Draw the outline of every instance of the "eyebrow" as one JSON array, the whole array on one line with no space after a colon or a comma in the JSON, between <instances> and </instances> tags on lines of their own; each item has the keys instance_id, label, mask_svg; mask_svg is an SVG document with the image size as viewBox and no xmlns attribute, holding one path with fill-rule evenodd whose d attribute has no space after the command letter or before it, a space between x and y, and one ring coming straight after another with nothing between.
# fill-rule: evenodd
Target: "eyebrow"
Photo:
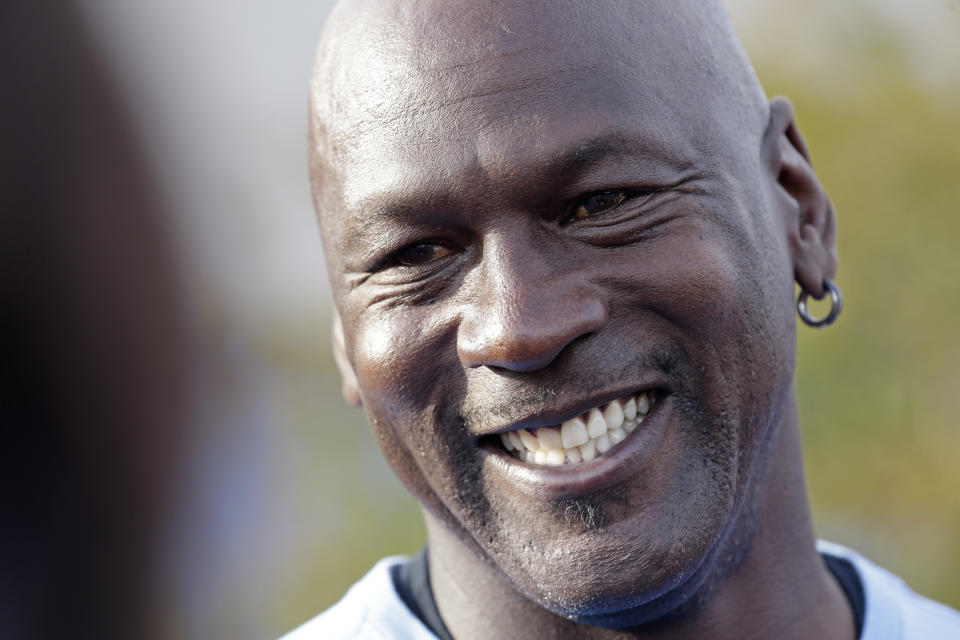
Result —
<instances>
[{"instance_id":1,"label":"eyebrow","mask_svg":"<svg viewBox=\"0 0 960 640\"><path fill-rule=\"evenodd\" d=\"M633 155L627 149L634 148L631 139L620 131L595 137L583 141L548 158L538 172L547 175L569 176L574 174L581 173L604 160L612 156Z\"/></svg>"},{"instance_id":2,"label":"eyebrow","mask_svg":"<svg viewBox=\"0 0 960 640\"><path fill-rule=\"evenodd\" d=\"M619 157L634 157L638 163L645 165L642 172L646 178L656 178L665 168L676 171L688 170L692 166L689 161L672 155L658 142L642 136L630 135L617 129L611 132L583 139L549 155L529 171L529 175L542 185L546 180L561 181L570 181L609 159ZM380 234L387 230L386 225L395 220L410 221L413 214L420 214L420 222L427 225L431 223L431 212L438 214L448 209L442 205L447 199L444 185L438 185L434 188L427 187L405 194L390 190L375 192L365 196L348 207L352 214L363 216L363 225L351 232L354 237L363 237Z\"/></svg>"}]
</instances>

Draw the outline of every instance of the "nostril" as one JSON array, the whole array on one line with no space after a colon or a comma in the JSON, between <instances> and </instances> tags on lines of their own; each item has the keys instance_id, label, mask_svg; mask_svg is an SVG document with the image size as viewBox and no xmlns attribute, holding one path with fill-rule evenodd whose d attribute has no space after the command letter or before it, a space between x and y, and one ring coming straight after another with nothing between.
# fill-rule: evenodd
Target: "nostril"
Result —
<instances>
[{"instance_id":1,"label":"nostril","mask_svg":"<svg viewBox=\"0 0 960 640\"><path fill-rule=\"evenodd\" d=\"M596 297L580 297L565 304L539 305L523 314L512 317L479 311L476 315L464 319L459 327L457 341L458 354L464 366L474 368L485 366L517 372L529 372L547 367L573 342L600 329L607 321L607 307Z\"/></svg>"},{"instance_id":2,"label":"nostril","mask_svg":"<svg viewBox=\"0 0 960 640\"><path fill-rule=\"evenodd\" d=\"M483 366L515 372L529 372L546 368L568 347L574 342L594 332L589 331L571 336L565 336L561 339L545 339L541 336L522 336L510 344L499 343L472 350L461 350L461 359L466 367L477 368ZM463 360L466 354L467 360Z\"/></svg>"},{"instance_id":3,"label":"nostril","mask_svg":"<svg viewBox=\"0 0 960 640\"><path fill-rule=\"evenodd\" d=\"M534 344L533 340L524 343L525 349L519 349L507 347L502 347L491 349L482 360L473 366L485 366L517 372L526 372L538 370L547 367L555 359L563 347L556 348L544 347Z\"/></svg>"}]
</instances>

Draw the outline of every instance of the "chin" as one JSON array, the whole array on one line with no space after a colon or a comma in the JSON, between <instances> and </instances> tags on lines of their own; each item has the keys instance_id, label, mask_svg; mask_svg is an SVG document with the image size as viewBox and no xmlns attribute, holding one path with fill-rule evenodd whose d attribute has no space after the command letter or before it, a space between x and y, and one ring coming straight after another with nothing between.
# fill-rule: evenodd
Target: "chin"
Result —
<instances>
[{"instance_id":1,"label":"chin","mask_svg":"<svg viewBox=\"0 0 960 640\"><path fill-rule=\"evenodd\" d=\"M602 458L552 469L523 460L493 445L478 448L477 465L452 465L447 475L459 479L459 488L444 500L447 528L511 586L517 598L524 598L562 617L588 625L617 629L642 626L704 607L718 582L740 563L753 538L742 531L744 504L749 502L754 453L761 452L773 417L764 411L751 411L749 419L730 409L729 398L707 385L668 380L642 425Z\"/></svg>"},{"instance_id":2,"label":"chin","mask_svg":"<svg viewBox=\"0 0 960 640\"><path fill-rule=\"evenodd\" d=\"M704 586L709 583L720 554L720 546L713 546L708 549L707 553L697 558L676 558L681 565L674 574L663 576L655 585L641 580L641 584L627 585L614 593L604 593L588 602L585 606L573 611L557 611L558 614L583 624L614 629L625 629L647 625L695 608L704 601Z\"/></svg>"},{"instance_id":3,"label":"chin","mask_svg":"<svg viewBox=\"0 0 960 640\"><path fill-rule=\"evenodd\" d=\"M604 523L602 518L616 518L609 505L629 502L629 496L622 491L595 498L595 502L607 502L607 510L592 527L581 521L579 530L567 528L565 532L540 530L541 537L532 542L515 529L501 537L521 541L520 546L507 550L502 547L490 558L518 591L532 601L562 617L593 626L617 629L641 626L695 606L701 601L727 542L731 519L730 509L716 506L733 504L732 495L703 494L697 502L710 503L711 507L690 504L685 511L699 516L679 523L660 509L652 510L669 519L669 523L646 511L612 523Z\"/></svg>"}]
</instances>

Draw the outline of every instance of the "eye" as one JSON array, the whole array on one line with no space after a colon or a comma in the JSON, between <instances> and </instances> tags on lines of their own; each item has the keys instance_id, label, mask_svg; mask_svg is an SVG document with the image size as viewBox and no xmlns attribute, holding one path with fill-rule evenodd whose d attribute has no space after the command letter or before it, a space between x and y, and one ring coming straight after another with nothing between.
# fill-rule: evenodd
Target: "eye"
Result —
<instances>
[{"instance_id":1,"label":"eye","mask_svg":"<svg viewBox=\"0 0 960 640\"><path fill-rule=\"evenodd\" d=\"M404 266L420 266L440 259L452 253L452 249L443 245L430 243L420 243L400 250L393 257L393 264Z\"/></svg>"},{"instance_id":2,"label":"eye","mask_svg":"<svg viewBox=\"0 0 960 640\"><path fill-rule=\"evenodd\" d=\"M606 191L588 196L578 204L573 213L570 220L576 220L585 219L590 217L613 209L625 201L628 197L626 193L622 191Z\"/></svg>"}]
</instances>

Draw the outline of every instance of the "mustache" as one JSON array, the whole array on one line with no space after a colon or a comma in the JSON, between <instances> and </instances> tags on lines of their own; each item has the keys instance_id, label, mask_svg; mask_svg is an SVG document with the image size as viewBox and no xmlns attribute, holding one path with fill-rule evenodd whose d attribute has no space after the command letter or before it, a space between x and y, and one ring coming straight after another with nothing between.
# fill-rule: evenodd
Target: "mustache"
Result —
<instances>
[{"instance_id":1,"label":"mustache","mask_svg":"<svg viewBox=\"0 0 960 640\"><path fill-rule=\"evenodd\" d=\"M612 366L608 359L586 357L594 366L586 367L581 360L565 362L553 371L541 370L538 374L499 371L496 379L479 384L474 393L468 392L458 412L458 420L470 430L481 430L488 425L515 422L527 416L561 408L565 399L587 397L623 387L625 382L647 380L653 371L658 378L667 380L674 393L683 394L691 378L692 362L687 352L678 345L658 346L648 348L623 364Z\"/></svg>"}]
</instances>

